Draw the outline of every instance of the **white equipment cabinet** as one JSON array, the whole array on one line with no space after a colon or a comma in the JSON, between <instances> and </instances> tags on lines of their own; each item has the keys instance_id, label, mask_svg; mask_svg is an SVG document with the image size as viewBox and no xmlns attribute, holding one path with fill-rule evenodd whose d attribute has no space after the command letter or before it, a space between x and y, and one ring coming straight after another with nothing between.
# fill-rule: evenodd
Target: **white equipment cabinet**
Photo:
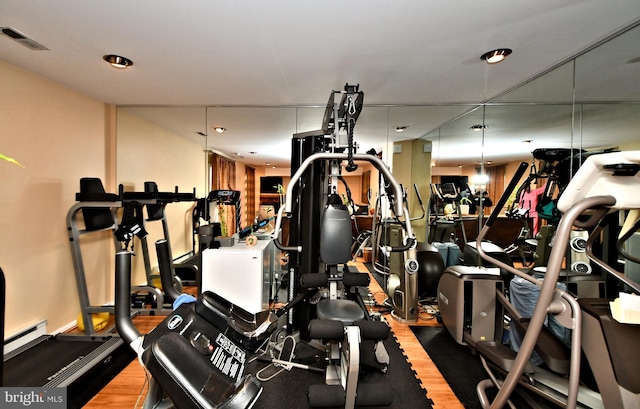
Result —
<instances>
[{"instance_id":1,"label":"white equipment cabinet","mask_svg":"<svg viewBox=\"0 0 640 409\"><path fill-rule=\"evenodd\" d=\"M274 261L274 245L272 239L258 241L254 246L249 246L243 241L228 247L221 247L217 249L205 249L202 254L202 286L201 291L211 291L251 313L257 313L268 308L271 295L271 285L273 281Z\"/></svg>"}]
</instances>

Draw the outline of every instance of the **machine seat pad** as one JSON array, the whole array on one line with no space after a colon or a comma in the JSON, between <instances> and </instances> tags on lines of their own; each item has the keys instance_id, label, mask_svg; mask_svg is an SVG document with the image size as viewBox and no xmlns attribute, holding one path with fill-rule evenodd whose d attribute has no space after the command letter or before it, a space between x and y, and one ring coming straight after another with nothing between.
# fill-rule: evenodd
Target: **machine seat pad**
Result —
<instances>
[{"instance_id":1,"label":"machine seat pad","mask_svg":"<svg viewBox=\"0 0 640 409\"><path fill-rule=\"evenodd\" d=\"M341 321L346 325L352 325L353 321L363 320L365 316L365 313L361 307L354 301L341 299L323 299L317 303L317 315L319 319L330 320L336 320Z\"/></svg>"}]
</instances>

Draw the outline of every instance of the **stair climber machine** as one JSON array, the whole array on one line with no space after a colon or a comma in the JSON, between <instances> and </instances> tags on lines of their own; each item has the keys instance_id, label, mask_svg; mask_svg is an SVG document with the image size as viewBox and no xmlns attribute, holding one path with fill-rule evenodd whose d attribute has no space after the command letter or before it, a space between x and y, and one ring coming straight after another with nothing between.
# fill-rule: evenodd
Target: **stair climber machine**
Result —
<instances>
[{"instance_id":1,"label":"stair climber machine","mask_svg":"<svg viewBox=\"0 0 640 409\"><path fill-rule=\"evenodd\" d=\"M323 407L386 406L391 404L391 389L383 386L363 384L359 374L364 356L372 356L382 372L388 363L388 356L382 342L389 332L386 322L372 320L359 292L351 288L368 284L368 274L355 272L346 264L351 260L352 232L349 212L337 193L343 165L348 173L357 169L356 161L369 162L381 172L397 198L402 198L402 190L384 163L375 154L357 154L353 136L353 129L362 108L363 93L358 87L347 84L343 91L332 91L325 112L322 129L292 136L292 174L283 205L278 212L272 237L277 248L289 254L289 279L288 298L289 302L314 287L324 287L315 291L287 315L286 330L293 337L311 345L317 345L321 339L330 341L325 345L327 350L326 385L313 385L307 394L311 407ZM395 212L403 222L403 243L391 250L405 253L406 260L403 278L398 290L406 294L403 305L399 306L398 313L408 320L415 319L418 312L404 306L417 303L417 263L415 253L415 238L411 230L408 211L398 199ZM284 218L289 220L289 237L281 237L281 228ZM364 346L365 339L373 342L370 349Z\"/></svg>"},{"instance_id":2,"label":"stair climber machine","mask_svg":"<svg viewBox=\"0 0 640 409\"><path fill-rule=\"evenodd\" d=\"M618 283L620 290L640 295L640 285L595 256L596 247L609 244L599 242L609 222L603 222L608 215L617 213L624 224L617 241L620 256L630 261L640 261L638 257L624 251L625 243L640 227L640 197L636 194L640 183L640 151L606 153L589 156L563 190L557 201L557 209L561 215L545 273L542 279L527 274L485 253L479 245L527 168L527 164L523 162L491 215L477 237L478 251L481 258L531 285L531 295L538 294L531 317L524 317L514 305L516 294L505 295L503 281L499 273L483 267L457 266L445 270L438 289L439 303L443 323L456 342L472 347L478 353L489 378L480 382L476 388L482 407L501 408L508 403L513 408L512 395L518 386L519 396L529 396L529 403L535 402L532 396L552 405L570 408L640 408L640 379L637 375L636 355L640 344L640 326L637 321L617 312L615 308L627 294L620 292L618 299L578 298L558 285L573 231L577 228L589 232L585 245L585 253L590 261ZM502 343L503 314L510 316L510 329L524 336L516 349ZM551 322L571 331L569 344L562 341L551 328ZM487 392L489 388L497 388L497 395L490 401ZM534 352L543 364L538 366L532 359Z\"/></svg>"}]
</instances>

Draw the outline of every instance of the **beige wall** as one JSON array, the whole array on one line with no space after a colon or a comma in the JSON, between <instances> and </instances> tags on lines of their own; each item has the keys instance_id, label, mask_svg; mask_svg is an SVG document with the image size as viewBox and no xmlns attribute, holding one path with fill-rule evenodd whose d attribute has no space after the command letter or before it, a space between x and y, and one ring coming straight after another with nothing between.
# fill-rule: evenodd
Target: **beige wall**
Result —
<instances>
[{"instance_id":1,"label":"beige wall","mask_svg":"<svg viewBox=\"0 0 640 409\"><path fill-rule=\"evenodd\" d=\"M417 218L421 216L422 212L413 187L414 183L417 187L424 204L425 208L428 204L430 192L431 170L431 149L425 149L425 145L430 145L430 141L416 140L409 140L394 143L398 148L394 148L392 173L397 182L403 185L408 194L409 210L410 218ZM415 220L411 223L414 234L419 242L426 242L426 217Z\"/></svg>"},{"instance_id":2,"label":"beige wall","mask_svg":"<svg viewBox=\"0 0 640 409\"><path fill-rule=\"evenodd\" d=\"M120 110L117 119L117 185L122 184L127 191L144 191L144 182L149 181L156 182L159 192L173 192L177 186L180 192L191 193L195 188L196 197L203 197L207 194L206 183L206 155L202 147L188 140ZM172 253L174 258L192 250L191 211L195 202L177 202L169 204L165 207ZM152 222L145 225L148 232L147 240L152 268L157 266L157 258L155 250L155 241L164 237L161 222ZM133 284L145 283L143 257L133 257ZM140 255L141 247L136 239L134 246L135 255ZM239 172L244 178L244 168Z\"/></svg>"},{"instance_id":3,"label":"beige wall","mask_svg":"<svg viewBox=\"0 0 640 409\"><path fill-rule=\"evenodd\" d=\"M105 148L109 109L102 102L94 100L4 62L0 61L0 80L2 91L0 95L0 152L16 159L25 165L24 169L5 161L0 161L0 264L6 276L7 286L5 332L7 336L42 319L48 319L48 331L53 331L75 320L79 310L75 280L65 220L67 211L74 204L80 178L85 176L106 177ZM105 302L112 298L111 247L107 240L91 240L87 244L85 260L95 302Z\"/></svg>"},{"instance_id":4,"label":"beige wall","mask_svg":"<svg viewBox=\"0 0 640 409\"><path fill-rule=\"evenodd\" d=\"M75 203L81 177L99 177L108 192L116 192L120 182L129 189L142 190L145 181L155 181L161 191L173 191L178 185L180 192L196 190L196 196L201 197L206 193L206 159L201 147L134 117L119 115L114 107L89 98L55 83L0 61L0 79L3 91L0 95L0 153L15 158L25 165L24 169L5 161L0 161L0 264L6 276L7 286L5 335L10 336L43 319L48 320L47 331L54 333L67 328L74 323L80 310L66 224L66 213ZM114 261L115 249L109 232L81 236L81 247L91 303L98 305L113 301ZM173 255L179 255L191 249L190 209L193 203L182 203L167 206ZM155 241L162 234L159 222L149 227L151 259L155 265ZM135 282L144 282L144 273L140 257L135 257ZM121 128L121 124L129 124L130 132ZM244 184L244 167L239 177ZM136 241L136 252L141 249Z\"/></svg>"}]
</instances>

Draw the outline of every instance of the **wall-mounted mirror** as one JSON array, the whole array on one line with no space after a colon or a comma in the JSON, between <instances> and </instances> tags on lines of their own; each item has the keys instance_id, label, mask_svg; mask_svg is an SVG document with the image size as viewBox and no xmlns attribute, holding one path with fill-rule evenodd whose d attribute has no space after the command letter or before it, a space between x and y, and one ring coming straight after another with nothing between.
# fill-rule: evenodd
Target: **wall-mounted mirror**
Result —
<instances>
[{"instance_id":1,"label":"wall-mounted mirror","mask_svg":"<svg viewBox=\"0 0 640 409\"><path fill-rule=\"evenodd\" d=\"M439 141L438 156L432 179L434 183L460 175L472 175L480 172L480 161L489 177L486 187L494 201L498 199L520 160L533 164L533 150L543 148L572 148L595 152L605 149L616 148L623 150L640 148L638 133L640 122L640 95L637 91L637 85L640 81L640 27L635 27L606 41L587 52L478 107L438 128ZM469 129L477 125L481 139Z\"/></svg>"},{"instance_id":2,"label":"wall-mounted mirror","mask_svg":"<svg viewBox=\"0 0 640 409\"><path fill-rule=\"evenodd\" d=\"M615 146L625 149L639 148L640 97L636 86L640 81L640 27L635 27L509 91L482 105L402 106L365 106L354 131L362 152L372 148L383 152L383 159L394 168L401 167L393 162L394 142L419 139L431 144L431 159L434 163L433 176L427 183L440 181L443 176L471 176L498 166L504 166L502 181L490 180L486 186L495 201L518 161L533 162L531 153L535 148L556 147L593 150ZM207 149L219 151L230 157L234 155L253 166L261 167L265 173L276 172L267 161L286 173L290 156L290 137L295 133L318 129L321 125L325 107L321 104L313 107L203 107L192 108L124 107L118 111L135 116L194 142ZM124 154L118 158L119 174L130 166L136 166L136 158ZM252 163L252 152L262 152L268 149L272 158ZM410 172L410 181L425 185L418 172ZM199 164L203 176L202 189L207 190L206 166ZM228 130L220 135L214 131L217 125ZM265 144L277 140L277 149ZM395 128L403 128L405 132L397 133ZM127 117L119 114L119 123Z\"/></svg>"}]
</instances>

